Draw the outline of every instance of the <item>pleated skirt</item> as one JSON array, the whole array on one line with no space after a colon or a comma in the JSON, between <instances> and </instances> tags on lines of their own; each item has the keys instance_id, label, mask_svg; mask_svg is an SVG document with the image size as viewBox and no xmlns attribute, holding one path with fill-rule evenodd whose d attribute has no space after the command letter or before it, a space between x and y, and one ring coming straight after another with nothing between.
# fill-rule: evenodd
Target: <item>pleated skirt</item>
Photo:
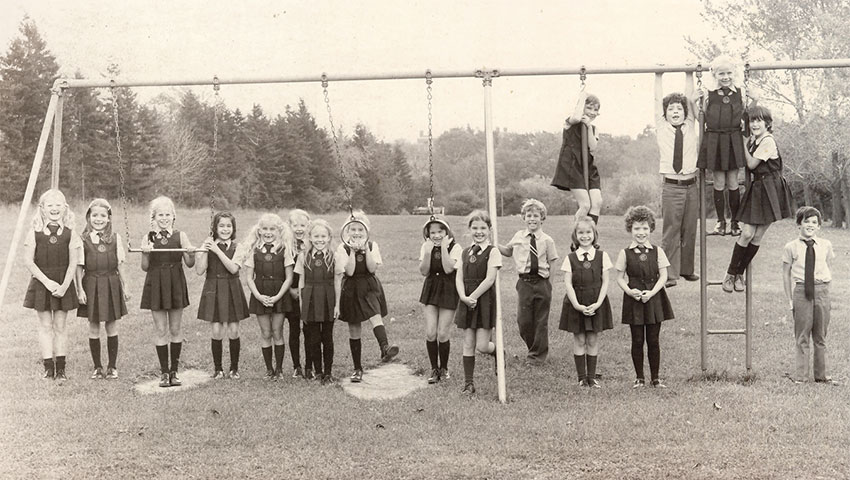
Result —
<instances>
[{"instance_id":1,"label":"pleated skirt","mask_svg":"<svg viewBox=\"0 0 850 480\"><path fill-rule=\"evenodd\" d=\"M248 304L240 281L238 277L230 278L207 278L204 285L198 309L198 318L209 322L220 323L235 323L249 317Z\"/></svg>"},{"instance_id":2,"label":"pleated skirt","mask_svg":"<svg viewBox=\"0 0 850 480\"><path fill-rule=\"evenodd\" d=\"M343 278L340 306L340 320L349 323L361 323L376 315L386 316L388 312L384 291L380 282L375 275L356 275Z\"/></svg>"},{"instance_id":3,"label":"pleated skirt","mask_svg":"<svg viewBox=\"0 0 850 480\"><path fill-rule=\"evenodd\" d=\"M128 313L118 272L98 274L86 273L81 281L86 295L87 304L80 305L77 311L77 317L88 318L90 322L110 322L120 319Z\"/></svg>"},{"instance_id":4,"label":"pleated skirt","mask_svg":"<svg viewBox=\"0 0 850 480\"><path fill-rule=\"evenodd\" d=\"M148 310L171 310L184 308L190 304L187 285L182 263L175 264L151 265L145 278L140 308Z\"/></svg>"},{"instance_id":5,"label":"pleated skirt","mask_svg":"<svg viewBox=\"0 0 850 480\"><path fill-rule=\"evenodd\" d=\"M309 323L328 322L334 320L333 316L335 303L335 294L333 284L306 284L301 293L302 297L303 310L301 313L301 319L305 322Z\"/></svg>"}]
</instances>

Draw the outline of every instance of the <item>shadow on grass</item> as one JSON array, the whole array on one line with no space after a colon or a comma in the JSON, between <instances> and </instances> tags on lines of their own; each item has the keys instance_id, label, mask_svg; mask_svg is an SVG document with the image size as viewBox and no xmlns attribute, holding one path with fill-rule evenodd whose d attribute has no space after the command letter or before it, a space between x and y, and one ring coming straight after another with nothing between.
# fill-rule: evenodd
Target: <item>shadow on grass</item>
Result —
<instances>
[{"instance_id":1,"label":"shadow on grass","mask_svg":"<svg viewBox=\"0 0 850 480\"><path fill-rule=\"evenodd\" d=\"M746 386L754 385L758 378L756 373L733 374L726 370L721 371L708 371L690 376L687 380L689 382L709 382L718 383L716 382L733 383Z\"/></svg>"}]
</instances>

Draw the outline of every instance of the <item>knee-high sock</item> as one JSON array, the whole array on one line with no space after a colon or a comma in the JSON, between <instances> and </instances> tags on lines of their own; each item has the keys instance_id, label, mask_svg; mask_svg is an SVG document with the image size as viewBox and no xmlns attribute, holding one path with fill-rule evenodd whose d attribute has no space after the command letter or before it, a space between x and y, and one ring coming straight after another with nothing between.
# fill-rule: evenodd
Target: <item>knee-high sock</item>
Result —
<instances>
[{"instance_id":1,"label":"knee-high sock","mask_svg":"<svg viewBox=\"0 0 850 480\"><path fill-rule=\"evenodd\" d=\"M214 366L214 371L222 371L222 352L223 348L221 339L211 339L211 350L213 358Z\"/></svg>"},{"instance_id":2,"label":"knee-high sock","mask_svg":"<svg viewBox=\"0 0 850 480\"><path fill-rule=\"evenodd\" d=\"M589 217L593 220L594 224L597 224L598 226L599 215L592 214L588 214Z\"/></svg>"},{"instance_id":3,"label":"knee-high sock","mask_svg":"<svg viewBox=\"0 0 850 480\"><path fill-rule=\"evenodd\" d=\"M647 354L650 367L651 379L655 380L659 378L660 359L660 346L659 337L661 326L661 324L646 325L647 337L646 335L647 347Z\"/></svg>"},{"instance_id":4,"label":"knee-high sock","mask_svg":"<svg viewBox=\"0 0 850 480\"><path fill-rule=\"evenodd\" d=\"M66 366L66 356L62 355L64 356L56 356L56 370L59 371L64 371Z\"/></svg>"},{"instance_id":5,"label":"knee-high sock","mask_svg":"<svg viewBox=\"0 0 850 480\"><path fill-rule=\"evenodd\" d=\"M264 361L267 370L273 370L272 355L272 346L264 347L261 348Z\"/></svg>"},{"instance_id":6,"label":"knee-high sock","mask_svg":"<svg viewBox=\"0 0 850 480\"><path fill-rule=\"evenodd\" d=\"M583 380L587 378L587 364L585 355L574 355L574 359L576 368L577 376L579 380Z\"/></svg>"},{"instance_id":7,"label":"knee-high sock","mask_svg":"<svg viewBox=\"0 0 850 480\"><path fill-rule=\"evenodd\" d=\"M274 353L275 367L275 371L279 373L282 371L283 358L285 353L285 345L274 345L273 349Z\"/></svg>"},{"instance_id":8,"label":"knee-high sock","mask_svg":"<svg viewBox=\"0 0 850 480\"><path fill-rule=\"evenodd\" d=\"M738 274L743 274L746 270L759 249L760 246L750 243L746 248L740 262L738 270Z\"/></svg>"},{"instance_id":9,"label":"knee-high sock","mask_svg":"<svg viewBox=\"0 0 850 480\"><path fill-rule=\"evenodd\" d=\"M448 363L450 352L450 341L448 340L445 342L440 342L438 346L440 366L439 367L444 369L448 369Z\"/></svg>"},{"instance_id":10,"label":"knee-high sock","mask_svg":"<svg viewBox=\"0 0 850 480\"><path fill-rule=\"evenodd\" d=\"M169 373L169 350L168 345L157 345L156 348L157 354L161 369L161 373Z\"/></svg>"},{"instance_id":11,"label":"knee-high sock","mask_svg":"<svg viewBox=\"0 0 850 480\"><path fill-rule=\"evenodd\" d=\"M630 325L630 329L632 338L631 353L634 367L636 374L636 378L643 379L644 375L643 367L644 367L643 353L644 335L644 325Z\"/></svg>"},{"instance_id":12,"label":"knee-high sock","mask_svg":"<svg viewBox=\"0 0 850 480\"><path fill-rule=\"evenodd\" d=\"M334 353L333 332L334 322L324 322L321 327L321 342L322 356L324 363L324 375L331 375L332 371L333 359Z\"/></svg>"},{"instance_id":13,"label":"knee-high sock","mask_svg":"<svg viewBox=\"0 0 850 480\"><path fill-rule=\"evenodd\" d=\"M117 368L118 339L118 334L113 336L108 336L107 339L108 366L108 368Z\"/></svg>"},{"instance_id":14,"label":"knee-high sock","mask_svg":"<svg viewBox=\"0 0 850 480\"><path fill-rule=\"evenodd\" d=\"M432 341L426 341L426 349L428 354L432 369L438 369L438 345L436 340Z\"/></svg>"},{"instance_id":15,"label":"knee-high sock","mask_svg":"<svg viewBox=\"0 0 850 480\"><path fill-rule=\"evenodd\" d=\"M300 315L295 315L295 312L290 312L288 317L289 328L290 326L288 341L293 368L301 367L300 356L300 352L301 322Z\"/></svg>"},{"instance_id":16,"label":"knee-high sock","mask_svg":"<svg viewBox=\"0 0 850 480\"><path fill-rule=\"evenodd\" d=\"M361 359L361 350L362 348L361 339L350 339L349 341L352 358L355 370L362 370Z\"/></svg>"},{"instance_id":17,"label":"knee-high sock","mask_svg":"<svg viewBox=\"0 0 850 480\"><path fill-rule=\"evenodd\" d=\"M241 341L239 337L234 339L229 339L230 371L238 371L241 346Z\"/></svg>"},{"instance_id":18,"label":"knee-high sock","mask_svg":"<svg viewBox=\"0 0 850 480\"><path fill-rule=\"evenodd\" d=\"M731 219L735 220L737 212L740 205L740 198L739 189L735 188L737 189L732 190L728 190L729 204L731 215Z\"/></svg>"},{"instance_id":19,"label":"knee-high sock","mask_svg":"<svg viewBox=\"0 0 850 480\"><path fill-rule=\"evenodd\" d=\"M475 356L463 356L463 364L465 383L473 383L475 362Z\"/></svg>"},{"instance_id":20,"label":"knee-high sock","mask_svg":"<svg viewBox=\"0 0 850 480\"><path fill-rule=\"evenodd\" d=\"M727 269L727 274L732 275L740 274L744 271L740 269L741 261L745 253L747 247L742 247L736 242L734 245L732 254L729 265Z\"/></svg>"},{"instance_id":21,"label":"knee-high sock","mask_svg":"<svg viewBox=\"0 0 850 480\"><path fill-rule=\"evenodd\" d=\"M726 204L723 190L718 190L714 189L713 194L714 204L718 221L726 223L725 212Z\"/></svg>"},{"instance_id":22,"label":"knee-high sock","mask_svg":"<svg viewBox=\"0 0 850 480\"><path fill-rule=\"evenodd\" d=\"M102 368L101 357L101 343L99 338L89 338L89 344L92 358L93 362L95 368Z\"/></svg>"},{"instance_id":23,"label":"knee-high sock","mask_svg":"<svg viewBox=\"0 0 850 480\"><path fill-rule=\"evenodd\" d=\"M590 379L596 379L597 355L586 355L587 367L587 377Z\"/></svg>"},{"instance_id":24,"label":"knee-high sock","mask_svg":"<svg viewBox=\"0 0 850 480\"><path fill-rule=\"evenodd\" d=\"M373 332L376 338L381 349L381 353L383 354L384 349L388 344L388 339L385 326L383 325L379 325L373 328Z\"/></svg>"},{"instance_id":25,"label":"knee-high sock","mask_svg":"<svg viewBox=\"0 0 850 480\"><path fill-rule=\"evenodd\" d=\"M181 354L182 348L182 342L170 342L171 367L170 371L174 372L178 372L179 359Z\"/></svg>"}]
</instances>

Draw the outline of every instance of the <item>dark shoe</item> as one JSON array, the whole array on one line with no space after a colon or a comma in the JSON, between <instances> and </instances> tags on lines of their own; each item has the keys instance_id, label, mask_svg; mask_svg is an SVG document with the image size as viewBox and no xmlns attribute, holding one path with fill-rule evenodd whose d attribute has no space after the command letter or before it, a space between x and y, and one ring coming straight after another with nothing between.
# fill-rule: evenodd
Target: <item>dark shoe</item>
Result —
<instances>
[{"instance_id":1,"label":"dark shoe","mask_svg":"<svg viewBox=\"0 0 850 480\"><path fill-rule=\"evenodd\" d=\"M677 286L678 283L677 280L667 280L665 283L665 288L670 288L676 286Z\"/></svg>"},{"instance_id":2,"label":"dark shoe","mask_svg":"<svg viewBox=\"0 0 850 480\"><path fill-rule=\"evenodd\" d=\"M330 374L323 374L321 378L321 384L324 385L330 385L336 383L336 379Z\"/></svg>"},{"instance_id":3,"label":"dark shoe","mask_svg":"<svg viewBox=\"0 0 850 480\"><path fill-rule=\"evenodd\" d=\"M230 370L228 375L230 379L235 380L237 380L241 378L239 372L236 370Z\"/></svg>"},{"instance_id":4,"label":"dark shoe","mask_svg":"<svg viewBox=\"0 0 850 480\"><path fill-rule=\"evenodd\" d=\"M738 292L742 292L745 291L745 283L742 275L740 274L736 274L738 275L735 275L733 283L734 291Z\"/></svg>"},{"instance_id":5,"label":"dark shoe","mask_svg":"<svg viewBox=\"0 0 850 480\"><path fill-rule=\"evenodd\" d=\"M362 382L363 371L360 369L354 371L350 378L351 383L358 383Z\"/></svg>"},{"instance_id":6,"label":"dark shoe","mask_svg":"<svg viewBox=\"0 0 850 480\"><path fill-rule=\"evenodd\" d=\"M651 381L651 386L657 388L667 388L667 386L658 379L655 379Z\"/></svg>"},{"instance_id":7,"label":"dark shoe","mask_svg":"<svg viewBox=\"0 0 850 480\"><path fill-rule=\"evenodd\" d=\"M725 222L723 222L717 221L712 231L708 232L707 235L716 235L721 236L726 235L726 226Z\"/></svg>"},{"instance_id":8,"label":"dark shoe","mask_svg":"<svg viewBox=\"0 0 850 480\"><path fill-rule=\"evenodd\" d=\"M449 372L446 368L442 368L439 373L440 375L440 379L443 380L449 380L451 377Z\"/></svg>"},{"instance_id":9,"label":"dark shoe","mask_svg":"<svg viewBox=\"0 0 850 480\"><path fill-rule=\"evenodd\" d=\"M399 352L399 347L395 345L391 345L382 350L382 354L381 361L384 363L390 362Z\"/></svg>"},{"instance_id":10,"label":"dark shoe","mask_svg":"<svg viewBox=\"0 0 850 480\"><path fill-rule=\"evenodd\" d=\"M436 384L440 379L440 371L437 369L432 369L431 373L428 379L428 384Z\"/></svg>"},{"instance_id":11,"label":"dark shoe","mask_svg":"<svg viewBox=\"0 0 850 480\"><path fill-rule=\"evenodd\" d=\"M815 379L815 382L818 383L828 384L834 386L840 386L840 383L835 380L831 378L828 377L824 379Z\"/></svg>"},{"instance_id":12,"label":"dark shoe","mask_svg":"<svg viewBox=\"0 0 850 480\"><path fill-rule=\"evenodd\" d=\"M302 378L304 375L303 371L301 366L296 366L293 371L292 378Z\"/></svg>"},{"instance_id":13,"label":"dark shoe","mask_svg":"<svg viewBox=\"0 0 850 480\"><path fill-rule=\"evenodd\" d=\"M474 395L476 391L475 387L473 383L469 382L470 383L466 383L462 391L462 393L467 395L470 396Z\"/></svg>"},{"instance_id":14,"label":"dark shoe","mask_svg":"<svg viewBox=\"0 0 850 480\"><path fill-rule=\"evenodd\" d=\"M579 381L579 387L588 387L589 385L589 383L587 379L585 378L581 378Z\"/></svg>"},{"instance_id":15,"label":"dark shoe","mask_svg":"<svg viewBox=\"0 0 850 480\"><path fill-rule=\"evenodd\" d=\"M55 376L55 370L51 368L45 368L44 371L42 378L44 379L48 379L53 380Z\"/></svg>"},{"instance_id":16,"label":"dark shoe","mask_svg":"<svg viewBox=\"0 0 850 480\"><path fill-rule=\"evenodd\" d=\"M275 370L272 372L272 376L271 379L275 381L276 381L282 378L282 374L279 370Z\"/></svg>"},{"instance_id":17,"label":"dark shoe","mask_svg":"<svg viewBox=\"0 0 850 480\"><path fill-rule=\"evenodd\" d=\"M727 293L731 293L735 290L734 287L735 276L727 273L722 283L722 287L723 291Z\"/></svg>"},{"instance_id":18,"label":"dark shoe","mask_svg":"<svg viewBox=\"0 0 850 480\"><path fill-rule=\"evenodd\" d=\"M690 274L686 275L681 275L681 278L683 278L687 281L691 281L691 282L700 280L699 279L699 276L695 274Z\"/></svg>"},{"instance_id":19,"label":"dark shoe","mask_svg":"<svg viewBox=\"0 0 850 480\"><path fill-rule=\"evenodd\" d=\"M105 379L110 380L118 379L119 378L117 370L115 367L108 367L106 371L105 378Z\"/></svg>"},{"instance_id":20,"label":"dark shoe","mask_svg":"<svg viewBox=\"0 0 850 480\"><path fill-rule=\"evenodd\" d=\"M275 374L274 370L268 369L267 370L264 376L264 379L269 380L274 380L275 378Z\"/></svg>"},{"instance_id":21,"label":"dark shoe","mask_svg":"<svg viewBox=\"0 0 850 480\"><path fill-rule=\"evenodd\" d=\"M180 386L182 385L182 381L180 380L176 371L172 371L169 375L169 381L171 386Z\"/></svg>"},{"instance_id":22,"label":"dark shoe","mask_svg":"<svg viewBox=\"0 0 850 480\"><path fill-rule=\"evenodd\" d=\"M159 383L159 386L164 388L166 387L170 387L171 385L170 381L170 377L168 373L162 373L161 375L161 379Z\"/></svg>"},{"instance_id":23,"label":"dark shoe","mask_svg":"<svg viewBox=\"0 0 850 480\"><path fill-rule=\"evenodd\" d=\"M104 379L104 375L102 367L96 367L93 372L89 379L91 379L95 380L96 379Z\"/></svg>"},{"instance_id":24,"label":"dark shoe","mask_svg":"<svg viewBox=\"0 0 850 480\"><path fill-rule=\"evenodd\" d=\"M302 377L307 380L312 380L316 378L316 376L311 368L308 368L304 370Z\"/></svg>"},{"instance_id":25,"label":"dark shoe","mask_svg":"<svg viewBox=\"0 0 850 480\"><path fill-rule=\"evenodd\" d=\"M55 380L61 384L68 380L64 369L57 369L55 375L54 380Z\"/></svg>"},{"instance_id":26,"label":"dark shoe","mask_svg":"<svg viewBox=\"0 0 850 480\"><path fill-rule=\"evenodd\" d=\"M643 378L639 378L634 381L633 388L641 388L645 387L645 381Z\"/></svg>"},{"instance_id":27,"label":"dark shoe","mask_svg":"<svg viewBox=\"0 0 850 480\"><path fill-rule=\"evenodd\" d=\"M221 370L216 370L212 376L211 378L214 379L224 379L225 377L224 372Z\"/></svg>"},{"instance_id":28,"label":"dark shoe","mask_svg":"<svg viewBox=\"0 0 850 480\"><path fill-rule=\"evenodd\" d=\"M591 388L595 388L597 389L601 388L601 385L599 381L595 378L592 378L588 380L589 385Z\"/></svg>"},{"instance_id":29,"label":"dark shoe","mask_svg":"<svg viewBox=\"0 0 850 480\"><path fill-rule=\"evenodd\" d=\"M740 236L742 232L742 231L738 223L739 222L734 221L732 223L731 221L730 234L732 236Z\"/></svg>"}]
</instances>

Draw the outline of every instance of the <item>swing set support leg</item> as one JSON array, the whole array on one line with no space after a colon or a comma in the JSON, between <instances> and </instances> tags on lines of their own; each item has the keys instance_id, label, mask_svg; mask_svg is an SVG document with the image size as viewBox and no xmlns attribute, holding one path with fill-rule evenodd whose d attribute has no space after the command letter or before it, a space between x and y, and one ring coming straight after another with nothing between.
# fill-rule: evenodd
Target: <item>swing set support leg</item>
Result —
<instances>
[{"instance_id":1,"label":"swing set support leg","mask_svg":"<svg viewBox=\"0 0 850 480\"><path fill-rule=\"evenodd\" d=\"M0 282L0 307L2 307L9 280L16 256L19 242L24 229L24 224L28 214L38 176L44 156L48 139L60 99L60 90L53 90L45 117L39 141L21 206L4 267L2 278ZM54 163L58 167L58 155L54 151ZM58 180L58 168L53 173L53 178Z\"/></svg>"}]
</instances>

